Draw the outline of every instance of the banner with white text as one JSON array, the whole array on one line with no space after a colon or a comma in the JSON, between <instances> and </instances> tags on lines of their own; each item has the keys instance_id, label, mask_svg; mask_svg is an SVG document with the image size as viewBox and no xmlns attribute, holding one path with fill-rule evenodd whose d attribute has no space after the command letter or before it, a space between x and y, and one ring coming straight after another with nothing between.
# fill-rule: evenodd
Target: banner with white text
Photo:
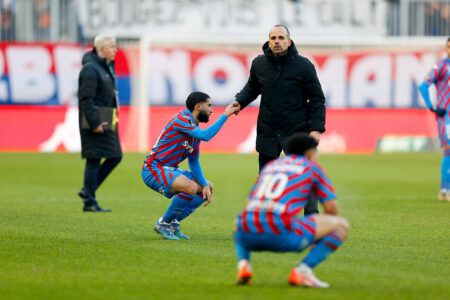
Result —
<instances>
[{"instance_id":1,"label":"banner with white text","mask_svg":"<svg viewBox=\"0 0 450 300\"><path fill-rule=\"evenodd\" d=\"M393 52L381 51L373 52L360 52L318 53L301 53L310 59L315 65L326 96L326 105L330 108L423 108L424 104L418 92L417 88L442 54L429 51L407 51ZM246 84L252 59L261 52L258 48L251 52L247 51L201 50L184 47L158 48L148 49L148 99L144 99L148 106L183 106L188 93L197 90L203 91L211 95L214 105L223 106L234 100L234 96ZM81 68L81 59L85 50L74 44L37 44L0 43L0 105L77 105L77 97L78 75ZM139 53L137 47L119 49L116 58L116 76L120 102L122 106L134 105L137 97L136 79L139 75L134 66L139 66ZM435 98L435 93L431 91L431 96ZM256 100L253 105L259 105Z\"/></svg>"}]
</instances>

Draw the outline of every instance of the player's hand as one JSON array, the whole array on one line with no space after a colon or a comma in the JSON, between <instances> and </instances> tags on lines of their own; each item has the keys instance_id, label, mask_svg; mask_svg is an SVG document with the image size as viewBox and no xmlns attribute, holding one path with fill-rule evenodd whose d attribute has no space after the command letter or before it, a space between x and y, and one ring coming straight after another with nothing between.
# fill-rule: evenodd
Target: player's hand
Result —
<instances>
[{"instance_id":1,"label":"player's hand","mask_svg":"<svg viewBox=\"0 0 450 300\"><path fill-rule=\"evenodd\" d=\"M202 206L206 206L210 203L211 199L211 191L209 185L207 185L203 187L202 192L203 198L205 201L204 205Z\"/></svg>"},{"instance_id":2,"label":"player's hand","mask_svg":"<svg viewBox=\"0 0 450 300\"><path fill-rule=\"evenodd\" d=\"M224 114L228 117L229 117L234 114L238 114L240 110L240 105L238 104L239 105L233 104L238 101L235 101L226 107Z\"/></svg>"},{"instance_id":3,"label":"player's hand","mask_svg":"<svg viewBox=\"0 0 450 300\"><path fill-rule=\"evenodd\" d=\"M238 115L241 109L241 106L239 102L238 101L234 101L230 104L234 107L236 107L239 109L234 113L237 115Z\"/></svg>"},{"instance_id":4,"label":"player's hand","mask_svg":"<svg viewBox=\"0 0 450 300\"><path fill-rule=\"evenodd\" d=\"M211 194L211 196L214 192L214 185L210 182L208 180L208 184L210 188Z\"/></svg>"},{"instance_id":5,"label":"player's hand","mask_svg":"<svg viewBox=\"0 0 450 300\"><path fill-rule=\"evenodd\" d=\"M107 122L102 122L98 127L92 130L95 133L104 133L103 125L104 126L105 126L109 123Z\"/></svg>"},{"instance_id":6,"label":"player's hand","mask_svg":"<svg viewBox=\"0 0 450 300\"><path fill-rule=\"evenodd\" d=\"M311 131L309 135L311 137L315 139L318 143L320 142L320 138L321 134L319 131Z\"/></svg>"},{"instance_id":7,"label":"player's hand","mask_svg":"<svg viewBox=\"0 0 450 300\"><path fill-rule=\"evenodd\" d=\"M435 113L437 115L441 117L445 115L448 112L444 109L440 108L433 109L432 107L431 111Z\"/></svg>"}]
</instances>

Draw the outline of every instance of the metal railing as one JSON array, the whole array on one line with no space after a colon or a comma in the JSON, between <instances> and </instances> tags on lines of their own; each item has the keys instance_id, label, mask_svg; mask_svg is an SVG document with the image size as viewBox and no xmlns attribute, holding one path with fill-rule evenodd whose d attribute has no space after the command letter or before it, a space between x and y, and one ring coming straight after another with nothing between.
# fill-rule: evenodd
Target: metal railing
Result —
<instances>
[{"instance_id":1,"label":"metal railing","mask_svg":"<svg viewBox=\"0 0 450 300\"><path fill-rule=\"evenodd\" d=\"M83 41L83 29L79 24L77 15L79 11L78 0L0 0L0 41L67 41L72 42ZM385 22L385 35L391 37L402 36L450 36L450 0L365 0L374 4L386 3ZM330 4L337 4L339 0L316 0L317 5ZM308 1L302 0L290 0L300 6ZM111 0L116 2L133 3L126 0ZM196 2L201 3L213 0L196 0ZM146 0L151 4L154 0ZM253 0L239 0L248 2ZM278 8L283 9L281 3ZM89 35L88 40L93 39ZM355 0L347 0L350 2Z\"/></svg>"},{"instance_id":2,"label":"metal railing","mask_svg":"<svg viewBox=\"0 0 450 300\"><path fill-rule=\"evenodd\" d=\"M0 12L1 20L0 24L1 30L0 32L2 41L23 41L27 42L36 41L66 41L73 42L78 40L78 28L76 17L76 0L0 0Z\"/></svg>"}]
</instances>

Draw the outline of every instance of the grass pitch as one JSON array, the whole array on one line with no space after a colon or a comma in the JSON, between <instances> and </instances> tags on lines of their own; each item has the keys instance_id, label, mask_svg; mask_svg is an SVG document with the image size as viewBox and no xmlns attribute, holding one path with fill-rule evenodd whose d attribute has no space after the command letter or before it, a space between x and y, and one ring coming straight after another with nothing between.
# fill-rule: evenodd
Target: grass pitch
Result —
<instances>
[{"instance_id":1,"label":"grass pitch","mask_svg":"<svg viewBox=\"0 0 450 300\"><path fill-rule=\"evenodd\" d=\"M79 154L0 153L0 299L47 299L51 298L78 299L291 299L448 299L450 292L449 230L450 226L450 204L436 201L440 177L439 169L441 156L437 154L367 155L322 155L320 161L336 188L341 214L349 220L352 228L348 239L341 248L315 270L317 277L332 284L329 290L292 288L286 283L289 272L306 254L253 253L254 281L250 287L234 287L236 267L232 235L234 218L244 206L246 196L257 174L257 155L203 154L200 159L206 175L216 186L210 207L202 207L183 222L183 231L191 237L191 241L164 241L151 227L169 205L169 201L145 186L139 173L145 154L125 154L124 160L100 188L97 197L102 206L114 210L108 214L81 213L82 203L76 194L81 185L84 166Z\"/></svg>"}]
</instances>

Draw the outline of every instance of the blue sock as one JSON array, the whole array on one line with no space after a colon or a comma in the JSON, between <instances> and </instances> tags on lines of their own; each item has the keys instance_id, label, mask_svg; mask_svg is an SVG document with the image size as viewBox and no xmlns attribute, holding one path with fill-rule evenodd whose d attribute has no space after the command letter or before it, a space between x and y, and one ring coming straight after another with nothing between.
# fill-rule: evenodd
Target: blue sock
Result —
<instances>
[{"instance_id":1,"label":"blue sock","mask_svg":"<svg viewBox=\"0 0 450 300\"><path fill-rule=\"evenodd\" d=\"M183 193L178 193L173 199L170 205L165 213L162 218L163 221L167 223L171 223L174 219L178 219L178 217L183 211L186 206L193 200L194 196L195 195L191 195Z\"/></svg>"},{"instance_id":2,"label":"blue sock","mask_svg":"<svg viewBox=\"0 0 450 300\"><path fill-rule=\"evenodd\" d=\"M245 248L239 243L238 238L238 232L236 232L234 236L234 240L237 257L237 259L238 261L243 259L248 260L250 260L250 251Z\"/></svg>"},{"instance_id":3,"label":"blue sock","mask_svg":"<svg viewBox=\"0 0 450 300\"><path fill-rule=\"evenodd\" d=\"M441 168L441 190L444 189L445 189L448 191L450 191L450 155L446 153L449 151L445 151L442 159Z\"/></svg>"},{"instance_id":4,"label":"blue sock","mask_svg":"<svg viewBox=\"0 0 450 300\"><path fill-rule=\"evenodd\" d=\"M314 247L305 258L301 261L313 269L317 265L324 260L342 244L342 240L335 233L331 233L318 241Z\"/></svg>"},{"instance_id":5,"label":"blue sock","mask_svg":"<svg viewBox=\"0 0 450 300\"><path fill-rule=\"evenodd\" d=\"M177 220L180 221L184 219L193 213L197 208L203 204L205 200L202 198L202 194L201 193L196 195L195 196L192 201L189 202L184 208L180 215L177 216Z\"/></svg>"}]
</instances>

